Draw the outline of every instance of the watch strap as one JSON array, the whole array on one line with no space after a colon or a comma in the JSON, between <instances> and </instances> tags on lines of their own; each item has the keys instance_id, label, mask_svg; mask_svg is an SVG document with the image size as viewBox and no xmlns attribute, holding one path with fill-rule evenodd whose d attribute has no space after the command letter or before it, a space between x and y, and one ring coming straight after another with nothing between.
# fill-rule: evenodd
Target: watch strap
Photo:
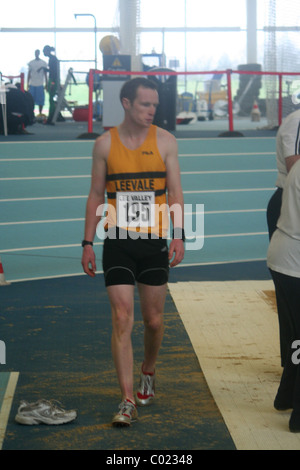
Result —
<instances>
[{"instance_id":1,"label":"watch strap","mask_svg":"<svg viewBox=\"0 0 300 470\"><path fill-rule=\"evenodd\" d=\"M175 239L179 239L185 242L185 233L184 229L179 227L175 227L173 230L172 234L172 238Z\"/></svg>"},{"instance_id":2,"label":"watch strap","mask_svg":"<svg viewBox=\"0 0 300 470\"><path fill-rule=\"evenodd\" d=\"M83 240L81 246L82 244L82 248L83 247L87 245L89 245L93 246L93 242L85 240Z\"/></svg>"}]
</instances>

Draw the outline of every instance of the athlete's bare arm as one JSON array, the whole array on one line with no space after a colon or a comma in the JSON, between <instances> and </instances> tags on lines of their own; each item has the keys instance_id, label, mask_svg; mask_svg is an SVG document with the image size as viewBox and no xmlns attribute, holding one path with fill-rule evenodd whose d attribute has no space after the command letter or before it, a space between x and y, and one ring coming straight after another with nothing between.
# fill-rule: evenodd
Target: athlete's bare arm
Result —
<instances>
[{"instance_id":1,"label":"athlete's bare arm","mask_svg":"<svg viewBox=\"0 0 300 470\"><path fill-rule=\"evenodd\" d=\"M178 159L178 149L177 142L174 136L165 130L158 128L157 140L159 149L166 165L167 179L167 194L173 228L184 228L184 201L181 183L180 170ZM173 267L179 264L184 258L184 244L182 240L177 239L173 239L170 244L169 251L170 267Z\"/></svg>"},{"instance_id":2,"label":"athlete's bare arm","mask_svg":"<svg viewBox=\"0 0 300 470\"><path fill-rule=\"evenodd\" d=\"M84 240L93 241L95 236L97 225L101 219L100 215L96 215L97 209L100 205L104 204L105 198L106 167L106 163L110 147L110 134L108 131L96 140L93 151L93 159L91 181L91 185L86 207L85 227ZM92 277L95 277L96 266L94 250L91 245L86 245L83 249L82 260L83 271Z\"/></svg>"}]
</instances>

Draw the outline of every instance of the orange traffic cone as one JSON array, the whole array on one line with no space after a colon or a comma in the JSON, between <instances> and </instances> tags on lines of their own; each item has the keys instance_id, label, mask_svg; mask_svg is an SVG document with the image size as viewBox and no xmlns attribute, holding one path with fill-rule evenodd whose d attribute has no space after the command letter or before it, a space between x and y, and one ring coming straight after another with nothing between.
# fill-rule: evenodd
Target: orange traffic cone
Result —
<instances>
[{"instance_id":1,"label":"orange traffic cone","mask_svg":"<svg viewBox=\"0 0 300 470\"><path fill-rule=\"evenodd\" d=\"M260 121L260 118L261 114L256 100L254 100L253 107L251 113L251 121Z\"/></svg>"},{"instance_id":2,"label":"orange traffic cone","mask_svg":"<svg viewBox=\"0 0 300 470\"><path fill-rule=\"evenodd\" d=\"M2 262L0 257L0 286L10 285L11 283L6 281L5 279L3 267Z\"/></svg>"}]
</instances>

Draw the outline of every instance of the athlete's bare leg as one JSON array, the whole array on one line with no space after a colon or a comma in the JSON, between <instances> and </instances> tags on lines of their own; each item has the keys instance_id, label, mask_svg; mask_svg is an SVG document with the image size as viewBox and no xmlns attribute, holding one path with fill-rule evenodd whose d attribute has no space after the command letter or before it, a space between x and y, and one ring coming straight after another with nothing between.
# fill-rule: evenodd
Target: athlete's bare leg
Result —
<instances>
[{"instance_id":1,"label":"athlete's bare leg","mask_svg":"<svg viewBox=\"0 0 300 470\"><path fill-rule=\"evenodd\" d=\"M133 353L131 337L134 319L134 286L128 285L118 285L116 286L109 286L107 290L111 305L113 330L112 333L112 352L118 378L123 399L128 398L134 402L133 385ZM139 283L138 286L142 313L145 327L144 334L144 357L143 370L150 373L154 372L156 362L163 337L164 329L163 318L163 314L166 295L167 285L159 286L150 286Z\"/></svg>"},{"instance_id":2,"label":"athlete's bare leg","mask_svg":"<svg viewBox=\"0 0 300 470\"><path fill-rule=\"evenodd\" d=\"M111 342L112 346L112 353L123 399L127 398L134 402L135 402L133 391L133 354L131 336L134 319L134 286L130 285L118 285L116 286L109 286L107 290L110 301L112 314L112 338Z\"/></svg>"},{"instance_id":3,"label":"athlete's bare leg","mask_svg":"<svg viewBox=\"0 0 300 470\"><path fill-rule=\"evenodd\" d=\"M164 329L163 314L167 288L167 284L160 286L151 286L139 283L138 286L142 313L145 327L144 334L144 357L143 370L144 372L153 373L155 370L155 366L161 344L163 339Z\"/></svg>"}]
</instances>

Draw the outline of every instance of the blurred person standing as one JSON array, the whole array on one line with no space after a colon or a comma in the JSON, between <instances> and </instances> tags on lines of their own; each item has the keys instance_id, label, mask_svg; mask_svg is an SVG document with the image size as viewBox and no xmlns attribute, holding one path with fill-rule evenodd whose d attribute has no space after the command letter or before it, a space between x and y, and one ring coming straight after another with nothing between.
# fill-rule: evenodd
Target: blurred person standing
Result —
<instances>
[{"instance_id":1,"label":"blurred person standing","mask_svg":"<svg viewBox=\"0 0 300 470\"><path fill-rule=\"evenodd\" d=\"M56 105L54 99L55 96L58 92L60 88L60 63L55 54L55 49L47 44L43 50L44 55L49 58L48 67L48 72L49 74L47 88L49 95L49 111L48 118L46 124L52 124L52 120L55 110Z\"/></svg>"},{"instance_id":2,"label":"blurred person standing","mask_svg":"<svg viewBox=\"0 0 300 470\"><path fill-rule=\"evenodd\" d=\"M44 89L47 83L47 64L44 60L40 59L40 50L36 49L35 52L35 59L34 59L28 63L27 88L34 100L34 104L39 107L39 114L42 114L45 98Z\"/></svg>"}]
</instances>

